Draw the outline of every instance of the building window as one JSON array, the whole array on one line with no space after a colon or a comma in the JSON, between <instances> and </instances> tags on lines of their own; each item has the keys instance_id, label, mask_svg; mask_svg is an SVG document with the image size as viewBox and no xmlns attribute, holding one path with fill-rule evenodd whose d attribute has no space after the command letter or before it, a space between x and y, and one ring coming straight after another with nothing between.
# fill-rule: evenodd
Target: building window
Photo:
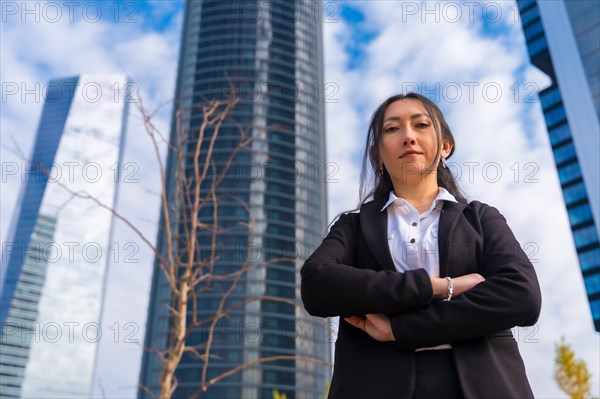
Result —
<instances>
[{"instance_id":1,"label":"building window","mask_svg":"<svg viewBox=\"0 0 600 399\"><path fill-rule=\"evenodd\" d=\"M543 26L541 20L538 20L526 28L524 30L526 40L528 41L537 36L543 33Z\"/></svg>"},{"instance_id":2,"label":"building window","mask_svg":"<svg viewBox=\"0 0 600 399\"><path fill-rule=\"evenodd\" d=\"M580 248L598 241L596 230L594 225L582 229L574 231L574 237L576 248Z\"/></svg>"},{"instance_id":3,"label":"building window","mask_svg":"<svg viewBox=\"0 0 600 399\"><path fill-rule=\"evenodd\" d=\"M575 226L588 221L592 220L592 213L588 202L582 205L568 210L569 219L571 226Z\"/></svg>"},{"instance_id":4,"label":"building window","mask_svg":"<svg viewBox=\"0 0 600 399\"><path fill-rule=\"evenodd\" d=\"M586 276L584 277L584 281L586 289L587 294L589 295L593 295L600 292L600 274L599 273Z\"/></svg>"},{"instance_id":5,"label":"building window","mask_svg":"<svg viewBox=\"0 0 600 399\"><path fill-rule=\"evenodd\" d=\"M521 21L523 26L526 26L536 18L539 18L539 7L535 6L523 12L521 12Z\"/></svg>"},{"instance_id":6,"label":"building window","mask_svg":"<svg viewBox=\"0 0 600 399\"><path fill-rule=\"evenodd\" d=\"M568 206L573 203L582 199L587 198L586 190L584 184L580 182L563 190L563 195L565 200L565 204Z\"/></svg>"},{"instance_id":7,"label":"building window","mask_svg":"<svg viewBox=\"0 0 600 399\"><path fill-rule=\"evenodd\" d=\"M558 87L556 87L541 94L540 93L540 98L543 110L546 110L561 101L561 96Z\"/></svg>"},{"instance_id":8,"label":"building window","mask_svg":"<svg viewBox=\"0 0 600 399\"><path fill-rule=\"evenodd\" d=\"M566 123L549 130L550 141L552 146L553 146L567 139L571 138L571 133L567 123Z\"/></svg>"},{"instance_id":9,"label":"building window","mask_svg":"<svg viewBox=\"0 0 600 399\"><path fill-rule=\"evenodd\" d=\"M518 3L518 7L520 11L522 11L528 7L536 2L536 0L519 0Z\"/></svg>"},{"instance_id":10,"label":"building window","mask_svg":"<svg viewBox=\"0 0 600 399\"><path fill-rule=\"evenodd\" d=\"M595 299L597 300L590 301L590 305L593 319L596 320L600 319L600 299Z\"/></svg>"},{"instance_id":11,"label":"building window","mask_svg":"<svg viewBox=\"0 0 600 399\"><path fill-rule=\"evenodd\" d=\"M564 107L560 106L550 111L544 113L545 120L548 127L550 127L563 121L566 120L566 116L565 112Z\"/></svg>"},{"instance_id":12,"label":"building window","mask_svg":"<svg viewBox=\"0 0 600 399\"><path fill-rule=\"evenodd\" d=\"M600 267L600 248L598 247L593 249L579 254L579 260L582 271L586 272L585 271Z\"/></svg>"},{"instance_id":13,"label":"building window","mask_svg":"<svg viewBox=\"0 0 600 399\"><path fill-rule=\"evenodd\" d=\"M542 36L529 44L528 49L530 57L532 57L543 50L547 48L547 44L546 37Z\"/></svg>"},{"instance_id":14,"label":"building window","mask_svg":"<svg viewBox=\"0 0 600 399\"><path fill-rule=\"evenodd\" d=\"M563 185L580 177L581 177L581 171L578 163L573 163L562 167L558 168L559 177L561 185Z\"/></svg>"},{"instance_id":15,"label":"building window","mask_svg":"<svg viewBox=\"0 0 600 399\"><path fill-rule=\"evenodd\" d=\"M576 159L576 154L574 146L572 142L561 146L555 149L554 152L555 163L559 166L569 160Z\"/></svg>"}]
</instances>

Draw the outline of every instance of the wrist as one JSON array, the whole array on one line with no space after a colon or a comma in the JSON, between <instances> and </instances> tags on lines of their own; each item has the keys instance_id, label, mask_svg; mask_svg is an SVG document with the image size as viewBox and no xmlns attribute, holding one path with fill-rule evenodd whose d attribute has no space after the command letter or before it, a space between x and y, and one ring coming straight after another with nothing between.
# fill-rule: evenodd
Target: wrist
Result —
<instances>
[{"instance_id":1,"label":"wrist","mask_svg":"<svg viewBox=\"0 0 600 399\"><path fill-rule=\"evenodd\" d=\"M446 279L445 278L441 278L431 277L432 288L433 292L433 299L444 299L448 297L448 284Z\"/></svg>"}]
</instances>

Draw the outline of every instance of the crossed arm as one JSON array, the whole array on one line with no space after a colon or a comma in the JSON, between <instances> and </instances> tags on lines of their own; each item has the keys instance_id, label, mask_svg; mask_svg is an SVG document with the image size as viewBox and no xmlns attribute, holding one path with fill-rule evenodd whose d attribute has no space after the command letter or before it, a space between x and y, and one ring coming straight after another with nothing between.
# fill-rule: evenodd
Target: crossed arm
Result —
<instances>
[{"instance_id":1,"label":"crossed arm","mask_svg":"<svg viewBox=\"0 0 600 399\"><path fill-rule=\"evenodd\" d=\"M446 297L445 280L432 278L422 269L402 273L355 268L353 264L356 251L355 220L353 215L342 215L321 245L305 263L302 269L302 295L305 307L310 314L323 317L340 315L353 325L366 331L374 338L380 340L394 340L401 349L409 350L482 336L517 325L533 325L537 320L541 304L539 288L533 267L519 246L505 220L495 208L487 207L481 215L481 226L484 237L484 246L481 272L486 278L476 274L454 278L456 299L447 302L434 299ZM356 315L367 315L366 319Z\"/></svg>"}]
</instances>

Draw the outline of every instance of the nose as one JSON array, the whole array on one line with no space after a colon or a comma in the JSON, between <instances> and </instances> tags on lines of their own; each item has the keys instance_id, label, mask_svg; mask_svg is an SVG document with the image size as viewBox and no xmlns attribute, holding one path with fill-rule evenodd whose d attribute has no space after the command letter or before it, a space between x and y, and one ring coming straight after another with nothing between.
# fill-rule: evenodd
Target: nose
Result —
<instances>
[{"instance_id":1,"label":"nose","mask_svg":"<svg viewBox=\"0 0 600 399\"><path fill-rule=\"evenodd\" d=\"M414 145L416 143L413 130L411 128L407 128L406 130L405 128L405 136L403 141L403 145L406 146L410 143L412 145Z\"/></svg>"}]
</instances>

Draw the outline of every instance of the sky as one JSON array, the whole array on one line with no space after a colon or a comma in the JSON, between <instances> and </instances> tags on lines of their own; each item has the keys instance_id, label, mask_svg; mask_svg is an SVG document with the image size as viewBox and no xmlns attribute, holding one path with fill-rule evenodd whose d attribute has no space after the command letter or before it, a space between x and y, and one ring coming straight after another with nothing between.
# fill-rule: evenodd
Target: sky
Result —
<instances>
[{"instance_id":1,"label":"sky","mask_svg":"<svg viewBox=\"0 0 600 399\"><path fill-rule=\"evenodd\" d=\"M336 164L336 175L327 183L329 218L356 206L361 157L369 118L378 104L392 94L414 90L422 92L439 104L456 138L456 151L448 161L468 199L482 201L499 208L536 268L543 295L542 313L536 326L514 330L534 393L539 398L565 398L553 381L554 345L563 335L579 357L585 360L592 374L593 395L600 396L599 337L595 334L540 106L536 94L550 83L548 78L529 64L516 6L511 2L471 2L321 1L324 36L325 91L327 162ZM43 103L43 88L50 79L85 74L125 73L133 79L146 108L153 112L153 122L162 133L168 135L175 85L184 3L180 1L106 2L4 2L2 8L0 69L2 84L1 123L2 148L1 239L5 243L21 184L20 177L6 174L6 165L21 161L9 148L19 147L27 156L31 154ZM135 254L136 262L113 262L109 267L94 393L95 397L134 397L138 380L153 256L141 243ZM135 103L130 108L123 161L137 164L133 181L121 181L117 210L127 215L148 237L155 238L159 204L158 165ZM123 223L116 222L114 241L123 244L140 241Z\"/></svg>"}]
</instances>

